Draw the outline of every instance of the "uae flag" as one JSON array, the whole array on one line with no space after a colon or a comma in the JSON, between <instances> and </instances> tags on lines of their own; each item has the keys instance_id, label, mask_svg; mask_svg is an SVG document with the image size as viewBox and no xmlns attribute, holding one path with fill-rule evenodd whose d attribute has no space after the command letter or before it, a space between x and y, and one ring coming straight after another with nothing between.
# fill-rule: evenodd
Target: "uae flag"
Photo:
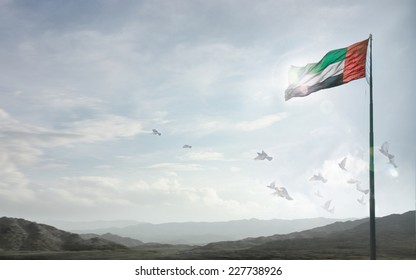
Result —
<instances>
[{"instance_id":1,"label":"uae flag","mask_svg":"<svg viewBox=\"0 0 416 280\"><path fill-rule=\"evenodd\" d=\"M353 80L365 77L366 73L366 60L368 41L368 39L354 44L345 48L333 50L327 53L319 62L307 64L306 66L302 67L291 66L289 73L289 85L285 92L285 99L286 101L294 97L303 97L320 90L337 86L347 83Z\"/></svg>"}]
</instances>

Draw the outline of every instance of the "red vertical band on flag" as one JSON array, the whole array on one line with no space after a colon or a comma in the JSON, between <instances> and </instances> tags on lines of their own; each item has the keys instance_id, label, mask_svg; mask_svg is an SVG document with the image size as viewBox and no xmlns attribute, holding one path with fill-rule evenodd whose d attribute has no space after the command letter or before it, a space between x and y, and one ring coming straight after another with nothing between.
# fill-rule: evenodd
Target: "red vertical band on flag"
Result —
<instances>
[{"instance_id":1,"label":"red vertical band on flag","mask_svg":"<svg viewBox=\"0 0 416 280\"><path fill-rule=\"evenodd\" d=\"M343 82L346 83L353 80L365 77L366 55L367 53L368 39L363 41L356 43L348 47L345 60L344 69Z\"/></svg>"}]
</instances>

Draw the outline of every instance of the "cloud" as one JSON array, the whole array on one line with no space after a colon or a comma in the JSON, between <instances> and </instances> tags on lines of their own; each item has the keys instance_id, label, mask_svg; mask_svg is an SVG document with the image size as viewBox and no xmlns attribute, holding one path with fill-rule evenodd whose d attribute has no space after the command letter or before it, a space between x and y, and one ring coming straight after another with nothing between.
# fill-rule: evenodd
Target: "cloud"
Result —
<instances>
[{"instance_id":1,"label":"cloud","mask_svg":"<svg viewBox=\"0 0 416 280\"><path fill-rule=\"evenodd\" d=\"M239 129L245 131L251 131L265 128L270 126L277 122L287 118L287 113L279 113L277 114L267 115L252 121L247 121L241 122L236 125L237 129Z\"/></svg>"},{"instance_id":2,"label":"cloud","mask_svg":"<svg viewBox=\"0 0 416 280\"><path fill-rule=\"evenodd\" d=\"M0 143L0 201L6 201L25 202L34 198L34 192L28 187L29 181L23 172L20 171L17 164L23 162L21 161L27 162L27 156L25 155L25 151L13 150L8 149L8 147L4 147L2 143Z\"/></svg>"},{"instance_id":3,"label":"cloud","mask_svg":"<svg viewBox=\"0 0 416 280\"><path fill-rule=\"evenodd\" d=\"M212 187L194 186L188 186L184 185L176 178L160 178L153 182L138 182L136 189L133 189L129 196L140 205L152 205L152 209L162 209L166 207L170 208L172 213L176 213L178 219L183 219L189 216L189 208L193 212L203 213L205 221L211 214L211 219L221 219L221 213L227 212L233 215L245 213L246 214L250 212L246 204L253 204L232 199L222 197L218 190ZM185 209L188 213L182 213Z\"/></svg>"},{"instance_id":4,"label":"cloud","mask_svg":"<svg viewBox=\"0 0 416 280\"><path fill-rule=\"evenodd\" d=\"M163 162L165 163L160 163L151 165L146 168L153 169L170 169L180 171L196 171L203 170L202 166L199 164L190 163L188 164L181 163Z\"/></svg>"},{"instance_id":5,"label":"cloud","mask_svg":"<svg viewBox=\"0 0 416 280\"><path fill-rule=\"evenodd\" d=\"M174 133L178 134L189 133L193 133L200 136L203 136L219 132L233 132L238 131L245 132L249 132L257 130L264 129L288 117L288 113L279 113L263 116L254 120L237 122L231 115L229 118L222 116L211 116L209 117L203 116L196 117L186 123L176 122L173 123L171 129Z\"/></svg>"},{"instance_id":6,"label":"cloud","mask_svg":"<svg viewBox=\"0 0 416 280\"><path fill-rule=\"evenodd\" d=\"M174 176L161 177L154 181L141 180L128 182L115 177L105 176L91 176L63 177L43 185L37 185L34 189L30 207L33 215L45 213L53 209L55 214L64 213L68 215L85 212L86 215L92 216L96 215L101 216L115 210L118 213L133 211L137 217L144 216L147 207L151 207L153 213L158 213L158 220L173 214L183 218L186 214L181 211L192 209L206 215L219 209L232 213L247 213L247 205L236 200L223 198L214 188L197 186L193 187L184 185ZM11 201L8 196L1 199L6 202ZM170 209L168 213L163 213L166 209Z\"/></svg>"},{"instance_id":7,"label":"cloud","mask_svg":"<svg viewBox=\"0 0 416 280\"><path fill-rule=\"evenodd\" d=\"M239 76L246 72L247 67L241 66L250 62L252 57L255 53L253 50L237 47L231 44L213 42L215 43L205 43L193 44L177 44L170 56L169 64L165 65L165 69L170 73L173 78L171 84L179 84L188 86L198 93L205 94L213 94L216 92L210 90L212 86L217 85L222 81Z\"/></svg>"},{"instance_id":8,"label":"cloud","mask_svg":"<svg viewBox=\"0 0 416 280\"><path fill-rule=\"evenodd\" d=\"M197 151L195 152L193 151L191 152L181 158L188 160L207 161L220 161L225 160L224 156L223 154L219 152L209 151Z\"/></svg>"},{"instance_id":9,"label":"cloud","mask_svg":"<svg viewBox=\"0 0 416 280\"><path fill-rule=\"evenodd\" d=\"M230 166L230 170L235 173L237 173L241 171L241 168L237 167L233 167L235 166L231 167Z\"/></svg>"},{"instance_id":10,"label":"cloud","mask_svg":"<svg viewBox=\"0 0 416 280\"><path fill-rule=\"evenodd\" d=\"M81 176L77 177L63 177L58 179L51 183L41 185L37 187L36 194L37 204L41 201L45 201L49 207L53 207L58 211L62 211L67 207L81 207L81 211L95 207L120 206L127 206L132 204L129 200L127 195L123 194L122 185L122 181L118 178L106 176ZM39 206L37 207L40 209L43 207Z\"/></svg>"},{"instance_id":11,"label":"cloud","mask_svg":"<svg viewBox=\"0 0 416 280\"><path fill-rule=\"evenodd\" d=\"M201 118L197 119L194 123L187 127L190 131L199 135L206 135L220 131L226 131L232 128L232 123L231 121L221 117L214 117L210 118Z\"/></svg>"},{"instance_id":12,"label":"cloud","mask_svg":"<svg viewBox=\"0 0 416 280\"><path fill-rule=\"evenodd\" d=\"M80 142L92 143L102 141L107 141L124 138L131 138L142 132L142 127L139 121L134 119L129 118L116 115L104 115L93 118L74 122L69 124L67 128L63 130L71 134L78 135L80 138Z\"/></svg>"},{"instance_id":13,"label":"cloud","mask_svg":"<svg viewBox=\"0 0 416 280\"><path fill-rule=\"evenodd\" d=\"M33 101L38 103L42 106L50 108L52 107L58 109L63 109L86 108L96 110L102 108L105 102L100 99L88 96L82 95L75 90L71 89L64 88L62 89L56 88L54 89L46 89L41 93L37 95L29 96Z\"/></svg>"},{"instance_id":14,"label":"cloud","mask_svg":"<svg viewBox=\"0 0 416 280\"><path fill-rule=\"evenodd\" d=\"M61 178L66 182L66 184L71 186L73 187L82 188L85 186L96 188L105 188L116 189L120 186L121 182L119 179L111 177L97 176L81 176L79 177L65 177Z\"/></svg>"},{"instance_id":15,"label":"cloud","mask_svg":"<svg viewBox=\"0 0 416 280\"><path fill-rule=\"evenodd\" d=\"M35 200L45 196L45 193L50 193L52 200L55 195L74 203L78 199L81 204L92 206L96 200L100 201L105 200L110 201L111 197L101 196L86 198L86 190L93 188L99 189L119 186L118 180L102 177L84 176L77 178L64 178L60 186L50 186L46 188L36 189L34 181L21 170L37 170L56 168L66 168L69 163L44 155L49 148L63 146L70 148L71 145L83 143L93 143L133 137L141 131L141 125L137 120L115 115L103 115L89 119L72 123L63 129L49 129L29 124L19 121L0 108L0 135L1 139L0 146L0 193L3 201L16 201L20 203L29 200L36 204ZM71 184L71 190L67 189ZM101 193L97 190L96 194Z\"/></svg>"},{"instance_id":16,"label":"cloud","mask_svg":"<svg viewBox=\"0 0 416 280\"><path fill-rule=\"evenodd\" d=\"M33 191L29 187L29 180L25 174L21 171L21 167L29 166L37 162L37 159L42 155L42 151L32 145L23 137L19 137L15 140L12 134L23 135L40 132L43 130L38 127L21 123L13 118L6 112L0 108L0 179L0 201L10 201L21 202L33 199L34 195Z\"/></svg>"},{"instance_id":17,"label":"cloud","mask_svg":"<svg viewBox=\"0 0 416 280\"><path fill-rule=\"evenodd\" d=\"M8 134L9 133L40 133L45 132L45 130L39 127L21 122L15 119L8 113L4 110L0 108L0 133L4 135L3 136Z\"/></svg>"},{"instance_id":18,"label":"cloud","mask_svg":"<svg viewBox=\"0 0 416 280\"><path fill-rule=\"evenodd\" d=\"M24 123L13 118L8 114L4 110L0 109L0 134L7 139L16 144L21 143L22 145L43 147L44 148L54 146L63 146L78 143L90 143L115 140L125 138L131 138L142 132L142 125L138 120L117 115L105 114L100 115L90 118L78 121L67 123L65 128L57 129L49 129Z\"/></svg>"}]
</instances>

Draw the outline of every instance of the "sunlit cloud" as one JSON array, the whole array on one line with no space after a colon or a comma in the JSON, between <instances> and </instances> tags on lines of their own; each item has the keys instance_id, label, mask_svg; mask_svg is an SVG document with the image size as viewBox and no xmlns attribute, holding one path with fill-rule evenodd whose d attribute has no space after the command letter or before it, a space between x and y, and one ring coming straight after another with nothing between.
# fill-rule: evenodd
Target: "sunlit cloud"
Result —
<instances>
[{"instance_id":1,"label":"sunlit cloud","mask_svg":"<svg viewBox=\"0 0 416 280\"><path fill-rule=\"evenodd\" d=\"M153 169L169 169L181 171L198 171L203 169L201 165L199 164L192 163L186 164L182 163L164 162L166 163L160 163L151 165L146 168Z\"/></svg>"},{"instance_id":2,"label":"sunlit cloud","mask_svg":"<svg viewBox=\"0 0 416 280\"><path fill-rule=\"evenodd\" d=\"M143 131L140 122L137 120L116 115L105 115L91 119L88 119L71 123L68 128L64 129L69 133L79 135L83 142L89 142L106 141L123 138L130 138Z\"/></svg>"},{"instance_id":3,"label":"sunlit cloud","mask_svg":"<svg viewBox=\"0 0 416 280\"><path fill-rule=\"evenodd\" d=\"M268 115L252 121L247 121L241 122L236 125L237 128L242 130L245 131L251 131L265 128L270 126L277 122L287 118L287 113L277 113L279 114Z\"/></svg>"},{"instance_id":4,"label":"sunlit cloud","mask_svg":"<svg viewBox=\"0 0 416 280\"><path fill-rule=\"evenodd\" d=\"M218 161L225 160L225 158L223 154L219 152L211 151L197 151L195 152L193 151L182 157L183 158L187 160L206 161Z\"/></svg>"}]
</instances>

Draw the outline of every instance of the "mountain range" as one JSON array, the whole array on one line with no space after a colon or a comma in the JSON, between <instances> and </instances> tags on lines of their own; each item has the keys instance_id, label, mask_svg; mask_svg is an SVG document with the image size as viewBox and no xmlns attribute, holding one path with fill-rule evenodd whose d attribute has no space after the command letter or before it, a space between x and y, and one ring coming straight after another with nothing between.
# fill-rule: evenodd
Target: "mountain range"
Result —
<instances>
[{"instance_id":1,"label":"mountain range","mask_svg":"<svg viewBox=\"0 0 416 280\"><path fill-rule=\"evenodd\" d=\"M139 240L133 239L128 237L124 237L117 235L109 233L106 233L101 235L95 234L80 234L79 236L84 239L87 240L95 238L98 238L113 242L128 247L134 247L143 245L145 243Z\"/></svg>"},{"instance_id":2,"label":"mountain range","mask_svg":"<svg viewBox=\"0 0 416 280\"><path fill-rule=\"evenodd\" d=\"M369 223L368 218L350 221L340 221L306 230L297 231L285 234L275 234L268 236L245 238L240 240L215 242L203 245L179 245L155 243L144 243L138 240L109 233L101 235L91 234L80 235L60 230L50 226L20 219L2 217L0 221L0 259L157 259L161 260L172 259L198 259L202 260L217 259L312 259L339 259L343 260L352 259L369 259ZM416 252L415 211L410 211L402 214L394 214L376 219L377 249L377 259L416 259Z\"/></svg>"},{"instance_id":3,"label":"mountain range","mask_svg":"<svg viewBox=\"0 0 416 280\"><path fill-rule=\"evenodd\" d=\"M105 220L83 221L76 221L54 220L43 220L42 223L50 225L60 229L73 232L78 231L87 231L91 229L98 229L115 228L115 227L119 228L136 225L142 223L134 220Z\"/></svg>"},{"instance_id":4,"label":"mountain range","mask_svg":"<svg viewBox=\"0 0 416 280\"><path fill-rule=\"evenodd\" d=\"M281 219L265 220L252 219L228 221L224 222L193 222L171 223L154 224L148 223L141 223L124 227L95 228L80 230L70 230L74 232L81 234L91 233L100 235L108 233L115 234L120 236L133 238L148 243L148 242L174 244L201 245L213 242L224 241L232 241L250 237L268 236L275 234L284 234L292 232L305 230L333 223L341 220L325 218L314 218L308 219L285 220Z\"/></svg>"}]
</instances>

